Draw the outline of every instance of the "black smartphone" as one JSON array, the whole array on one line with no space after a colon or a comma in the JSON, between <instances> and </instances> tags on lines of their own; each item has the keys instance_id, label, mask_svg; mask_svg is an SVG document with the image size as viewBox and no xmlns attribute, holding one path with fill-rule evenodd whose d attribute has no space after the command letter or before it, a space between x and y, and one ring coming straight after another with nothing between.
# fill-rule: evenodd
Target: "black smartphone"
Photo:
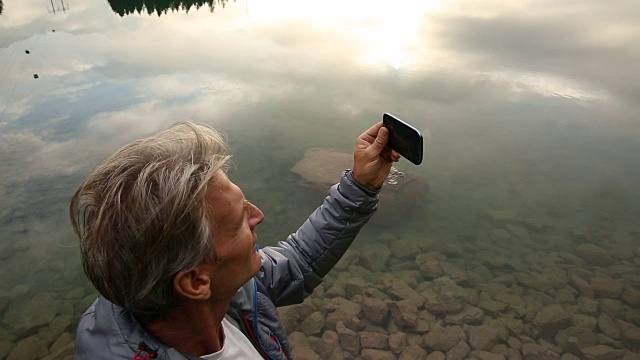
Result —
<instances>
[{"instance_id":1,"label":"black smartphone","mask_svg":"<svg viewBox=\"0 0 640 360\"><path fill-rule=\"evenodd\" d=\"M405 122L390 114L384 112L383 119L383 124L389 131L389 139L387 145L389 147L397 152L405 158L417 165L421 164L423 156L423 137L420 131Z\"/></svg>"}]
</instances>

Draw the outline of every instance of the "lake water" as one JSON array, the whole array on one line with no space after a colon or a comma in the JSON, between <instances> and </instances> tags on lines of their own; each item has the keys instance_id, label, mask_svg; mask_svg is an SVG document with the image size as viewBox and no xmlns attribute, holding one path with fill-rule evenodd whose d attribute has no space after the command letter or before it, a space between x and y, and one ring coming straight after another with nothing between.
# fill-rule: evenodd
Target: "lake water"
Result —
<instances>
[{"instance_id":1,"label":"lake water","mask_svg":"<svg viewBox=\"0 0 640 360\"><path fill-rule=\"evenodd\" d=\"M290 169L309 148L322 147L351 151L355 138L388 111L413 124L425 134L425 161L418 167L402 159L398 168L422 176L428 183L392 222L376 219L359 235L347 257L305 305L284 310L296 358L390 358L445 353L449 359L488 358L486 352L512 359L571 354L581 358L640 358L640 30L640 6L636 0L602 1L331 1L318 2L241 0L174 10L159 4L126 8L121 0L25 0L0 2L0 359L69 358L77 319L96 296L80 267L77 243L67 218L70 195L93 167L120 146L186 119L211 125L227 134L234 156L230 176L267 215L258 229L261 246L273 245L295 229L322 200L322 192L304 186ZM379 299L396 311L376 323L367 312L367 299ZM359 333L360 345L354 350L336 324L342 320ZM413 324L395 318L402 299L414 304ZM439 331L458 338L446 345L432 340ZM384 335L381 346L371 344L372 333ZM480 309L480 318L459 316Z\"/></svg>"}]
</instances>

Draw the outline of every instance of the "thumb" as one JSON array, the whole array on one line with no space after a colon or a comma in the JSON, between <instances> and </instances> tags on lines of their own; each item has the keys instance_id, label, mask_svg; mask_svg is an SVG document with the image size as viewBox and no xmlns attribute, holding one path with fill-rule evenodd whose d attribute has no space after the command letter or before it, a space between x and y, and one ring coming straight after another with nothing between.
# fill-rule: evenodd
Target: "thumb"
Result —
<instances>
[{"instance_id":1,"label":"thumb","mask_svg":"<svg viewBox=\"0 0 640 360\"><path fill-rule=\"evenodd\" d=\"M381 151L383 150L386 145L388 140L389 132L387 128L383 127L381 127L373 144L372 145L376 150Z\"/></svg>"}]
</instances>

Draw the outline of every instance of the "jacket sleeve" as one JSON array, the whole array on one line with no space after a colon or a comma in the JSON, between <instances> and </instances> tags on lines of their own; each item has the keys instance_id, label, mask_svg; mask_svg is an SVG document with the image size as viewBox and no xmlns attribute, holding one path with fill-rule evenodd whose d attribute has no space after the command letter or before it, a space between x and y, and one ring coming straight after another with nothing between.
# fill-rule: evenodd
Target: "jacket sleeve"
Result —
<instances>
[{"instance_id":1,"label":"jacket sleeve","mask_svg":"<svg viewBox=\"0 0 640 360\"><path fill-rule=\"evenodd\" d=\"M266 293L277 307L302 302L321 282L323 278L341 258L363 226L373 215L377 208L378 196L377 191L372 191L363 187L355 181L350 171L345 171L342 176L340 182L332 187L322 205L315 210L298 230L276 246L261 249L262 267L256 278L261 292Z\"/></svg>"}]
</instances>

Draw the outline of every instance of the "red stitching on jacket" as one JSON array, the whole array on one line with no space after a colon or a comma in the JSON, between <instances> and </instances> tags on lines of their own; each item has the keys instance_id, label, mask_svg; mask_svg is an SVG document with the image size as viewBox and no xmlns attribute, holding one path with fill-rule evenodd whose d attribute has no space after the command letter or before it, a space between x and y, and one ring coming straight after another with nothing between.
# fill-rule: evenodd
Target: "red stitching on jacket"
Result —
<instances>
[{"instance_id":1,"label":"red stitching on jacket","mask_svg":"<svg viewBox=\"0 0 640 360\"><path fill-rule=\"evenodd\" d=\"M147 348L146 344L142 343L139 345L139 349L138 351L134 356L132 360L146 360L154 358L156 358L157 354L156 352L148 348ZM143 352L147 352L149 354L142 356L141 356Z\"/></svg>"},{"instance_id":2,"label":"red stitching on jacket","mask_svg":"<svg viewBox=\"0 0 640 360\"><path fill-rule=\"evenodd\" d=\"M242 311L244 321L248 331L252 338L254 342L257 346L256 347L261 353L262 357L266 359L270 359L270 358L266 352L258 342L256 338L248 321L245 311Z\"/></svg>"}]
</instances>

